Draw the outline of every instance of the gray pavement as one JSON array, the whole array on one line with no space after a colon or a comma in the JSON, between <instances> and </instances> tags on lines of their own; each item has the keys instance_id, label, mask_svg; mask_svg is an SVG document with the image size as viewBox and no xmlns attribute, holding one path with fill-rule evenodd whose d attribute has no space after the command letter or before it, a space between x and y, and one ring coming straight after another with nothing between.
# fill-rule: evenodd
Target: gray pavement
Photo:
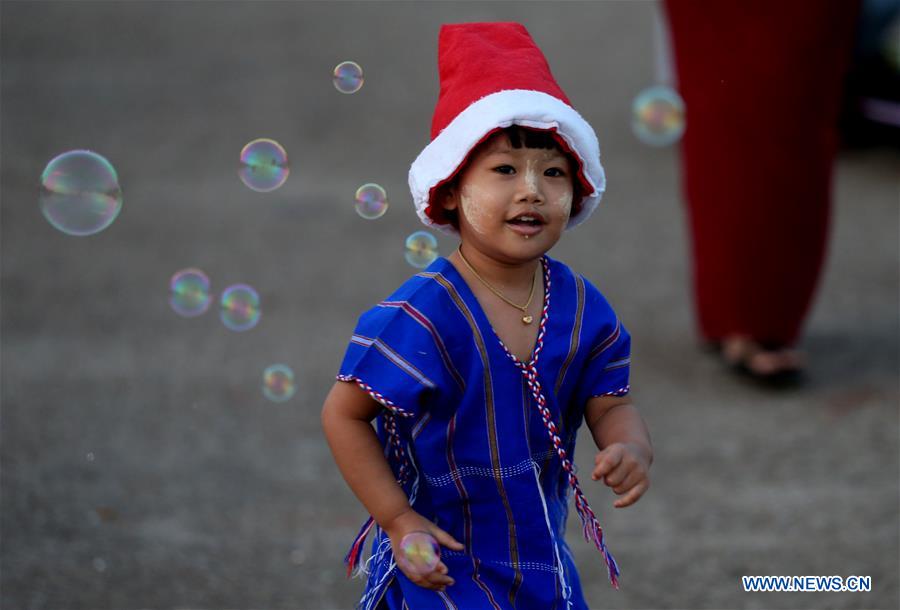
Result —
<instances>
[{"instance_id":1,"label":"gray pavement","mask_svg":"<svg viewBox=\"0 0 900 610\"><path fill-rule=\"evenodd\" d=\"M846 152L838 163L833 238L828 264L804 342L811 355L810 384L801 390L773 395L740 382L698 350L691 313L685 221L678 193L677 149L651 149L636 142L629 129L630 101L654 79L652 2L555 3L5 2L0 3L0 183L2 238L2 410L0 424L0 606L5 610L183 608L331 609L352 607L363 583L344 579L341 560L365 513L338 474L320 431L319 412L357 315L413 273L401 256L404 236L419 228L406 186L407 167L425 144L437 90L436 37L442 21L513 20L524 22L544 51L561 86L598 132L610 184L602 207L590 222L567 235L553 252L603 289L634 335L633 394L652 430L657 455L651 491L634 507L614 511L611 492L594 485L586 490L623 570L621 592L610 590L598 554L580 539L574 518L568 534L592 608L898 608L898 550L898 154L888 151ZM49 158L77 147L107 155L121 175L124 209L110 229L77 239L54 230L39 214L38 179ZM206 270L216 292L237 281L254 285L262 295L263 319L252 332L227 331L213 311L193 320L177 317L167 305L170 274L191 265ZM286 186L269 194L252 193L239 182L235 171L240 147L256 137L274 137L285 146L293 164ZM743 593L740 575L871 575L870 593ZM269 403L259 391L262 368L274 362L289 364L297 374L297 394L286 404ZM392 205L380 221L364 221L352 210L353 191L365 181L384 185ZM363 65L367 82L356 95L341 95L330 83L332 67L349 58ZM590 438L582 436L575 463L591 461ZM449 255L454 242L441 236L441 252Z\"/></svg>"}]
</instances>

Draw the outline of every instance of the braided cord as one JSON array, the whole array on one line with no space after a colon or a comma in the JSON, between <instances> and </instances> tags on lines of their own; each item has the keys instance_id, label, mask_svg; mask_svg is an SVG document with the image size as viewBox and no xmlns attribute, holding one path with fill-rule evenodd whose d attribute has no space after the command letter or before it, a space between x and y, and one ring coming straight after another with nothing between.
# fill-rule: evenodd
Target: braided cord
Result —
<instances>
[{"instance_id":1,"label":"braided cord","mask_svg":"<svg viewBox=\"0 0 900 610\"><path fill-rule=\"evenodd\" d=\"M582 522L584 537L601 551L607 564L610 581L617 590L619 569L612 555L607 549L604 539L603 531L582 490L572 462L567 455L543 393L542 386L538 377L537 363L544 344L543 342L548 318L551 282L548 261L544 256L541 260L543 266L545 291L540 325L535 347L531 360L526 364L513 355L498 336L500 344L507 355L520 370L525 379L549 436L554 449L559 457L563 468L566 472L568 483L573 489L576 509Z\"/></svg>"}]
</instances>

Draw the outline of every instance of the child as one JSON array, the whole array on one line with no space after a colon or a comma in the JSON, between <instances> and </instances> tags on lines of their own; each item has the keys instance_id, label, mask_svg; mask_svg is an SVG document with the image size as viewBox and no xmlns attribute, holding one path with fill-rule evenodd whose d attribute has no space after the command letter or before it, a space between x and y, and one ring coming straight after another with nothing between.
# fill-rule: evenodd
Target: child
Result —
<instances>
[{"instance_id":1,"label":"child","mask_svg":"<svg viewBox=\"0 0 900 610\"><path fill-rule=\"evenodd\" d=\"M627 397L630 337L598 290L563 264L544 255L567 229L583 222L597 205L605 183L596 136L555 82L543 56L523 26L512 22L443 25L439 42L441 89L432 127L432 140L412 165L409 180L418 214L425 224L460 236L461 246L448 258L440 258L361 317L322 415L324 431L343 477L371 514L347 556L348 574L357 564L367 533L375 527L372 554L363 567L369 578L359 606L366 608L517 608L521 609L586 608L576 569L564 536L570 491L586 537L602 552L614 587L619 573L571 463L580 420L585 419L599 449L592 474L621 496L613 506L630 506L647 490L652 451L646 427ZM428 532L440 545L440 562L424 575L402 560L400 541L411 532ZM377 436L369 423L378 416Z\"/></svg>"}]
</instances>

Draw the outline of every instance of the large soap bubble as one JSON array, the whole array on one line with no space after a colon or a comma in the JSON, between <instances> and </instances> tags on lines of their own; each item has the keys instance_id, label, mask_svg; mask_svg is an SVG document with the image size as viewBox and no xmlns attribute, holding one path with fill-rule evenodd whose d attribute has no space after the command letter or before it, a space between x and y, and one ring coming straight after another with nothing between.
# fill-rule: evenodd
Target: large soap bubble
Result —
<instances>
[{"instance_id":1,"label":"large soap bubble","mask_svg":"<svg viewBox=\"0 0 900 610\"><path fill-rule=\"evenodd\" d=\"M660 147L669 145L681 138L685 128L685 108L684 103L680 95L670 87L659 85L644 90L634 100L632 110L632 127L635 134L640 140L647 144Z\"/></svg>"},{"instance_id":2,"label":"large soap bubble","mask_svg":"<svg viewBox=\"0 0 900 610\"><path fill-rule=\"evenodd\" d=\"M240 154L239 177L248 188L258 192L269 192L280 188L286 181L290 172L287 154L284 148L277 142L271 139L261 138L252 141L245 145Z\"/></svg>"},{"instance_id":3,"label":"large soap bubble","mask_svg":"<svg viewBox=\"0 0 900 610\"><path fill-rule=\"evenodd\" d=\"M405 535L400 542L400 561L411 571L420 575L425 575L434 570L440 560L440 548L435 538L426 532L415 531Z\"/></svg>"},{"instance_id":4,"label":"large soap bubble","mask_svg":"<svg viewBox=\"0 0 900 610\"><path fill-rule=\"evenodd\" d=\"M106 158L94 152L86 150L73 150L61 154L50 161L41 175L40 210L53 227L66 234L76 236L88 236L104 230L116 219L122 208L122 194L116 170Z\"/></svg>"},{"instance_id":5,"label":"large soap bubble","mask_svg":"<svg viewBox=\"0 0 900 610\"><path fill-rule=\"evenodd\" d=\"M407 237L405 241L405 260L412 266L416 268L426 268L439 256L437 239L430 233L426 231L416 231Z\"/></svg>"}]
</instances>

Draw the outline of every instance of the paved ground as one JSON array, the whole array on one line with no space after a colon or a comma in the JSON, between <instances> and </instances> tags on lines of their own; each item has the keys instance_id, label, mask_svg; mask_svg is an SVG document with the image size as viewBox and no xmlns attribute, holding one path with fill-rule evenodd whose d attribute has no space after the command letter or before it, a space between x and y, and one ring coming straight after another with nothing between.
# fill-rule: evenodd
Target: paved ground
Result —
<instances>
[{"instance_id":1,"label":"paved ground","mask_svg":"<svg viewBox=\"0 0 900 610\"><path fill-rule=\"evenodd\" d=\"M437 89L435 40L441 21L508 20L523 21L544 49L560 83L599 134L610 186L601 211L553 251L603 288L635 335L634 395L653 431L657 454L652 491L636 507L614 512L611 494L594 485L587 491L623 568L622 591L611 592L595 552L570 531L589 601L596 608L898 608L898 156L886 150L844 154L837 169L834 236L830 258L804 344L812 354L810 386L794 393L766 394L723 374L718 364L697 350L692 329L684 219L678 197L675 149L653 150L636 143L627 126L631 98L653 80L653 5L649 3L171 3L28 3L2 2L2 366L0 606L5 609L350 608L362 584L343 579L341 559L364 515L332 464L317 417L357 315L414 271L402 261L402 240L417 227L405 182L408 165L425 143ZM125 196L124 212L108 230L86 239L66 236L49 227L37 209L37 179L50 157L76 147L106 154L120 174ZM230 333L212 313L190 321L167 308L168 278L188 265L206 269L216 291L239 280L254 285L263 297L263 321L250 333ZM284 188L264 196L242 187L234 172L242 144L262 135L282 141L293 162ZM871 575L871 593L747 594L739 588L741 574ZM274 361L289 364L297 372L298 394L285 405L266 401L259 390L261 370ZM385 186L393 204L385 217L372 223L358 218L350 204L356 187L370 180ZM341 96L329 82L332 67L346 58L360 62L368 79L359 94ZM577 462L590 460L589 438L582 438Z\"/></svg>"}]
</instances>

